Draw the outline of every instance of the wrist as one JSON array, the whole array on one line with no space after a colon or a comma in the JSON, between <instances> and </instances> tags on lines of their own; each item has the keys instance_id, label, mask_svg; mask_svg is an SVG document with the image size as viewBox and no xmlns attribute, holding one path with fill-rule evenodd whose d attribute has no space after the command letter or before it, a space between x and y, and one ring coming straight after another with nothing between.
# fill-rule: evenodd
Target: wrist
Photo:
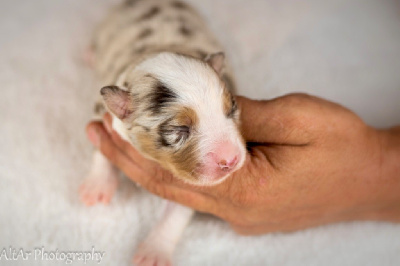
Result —
<instances>
[{"instance_id":1,"label":"wrist","mask_svg":"<svg viewBox=\"0 0 400 266\"><path fill-rule=\"evenodd\" d=\"M400 180L400 126L381 131L382 145L383 156L382 165L383 167L382 172L389 177L394 179L398 181ZM400 194L400 191L397 192Z\"/></svg>"},{"instance_id":2,"label":"wrist","mask_svg":"<svg viewBox=\"0 0 400 266\"><path fill-rule=\"evenodd\" d=\"M374 190L377 194L378 203L376 202L374 211L371 218L374 218L378 220L393 221L400 222L400 126L383 130L377 130L378 138L380 143L378 152L380 153L379 170L374 183L375 188Z\"/></svg>"}]
</instances>

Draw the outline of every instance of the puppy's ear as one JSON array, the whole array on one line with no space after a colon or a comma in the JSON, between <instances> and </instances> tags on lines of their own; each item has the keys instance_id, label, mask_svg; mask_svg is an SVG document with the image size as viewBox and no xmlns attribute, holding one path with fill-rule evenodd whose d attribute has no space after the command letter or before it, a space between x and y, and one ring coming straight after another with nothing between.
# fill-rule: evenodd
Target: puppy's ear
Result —
<instances>
[{"instance_id":1,"label":"puppy's ear","mask_svg":"<svg viewBox=\"0 0 400 266\"><path fill-rule=\"evenodd\" d=\"M117 86L106 86L101 89L100 92L107 107L110 112L111 112L121 120L125 120L130 117L134 110L133 101L132 97L128 91L123 90Z\"/></svg>"},{"instance_id":2,"label":"puppy's ear","mask_svg":"<svg viewBox=\"0 0 400 266\"><path fill-rule=\"evenodd\" d=\"M205 60L218 74L220 76L224 66L224 62L225 56L223 52L219 52L217 53L211 54L206 57Z\"/></svg>"}]
</instances>

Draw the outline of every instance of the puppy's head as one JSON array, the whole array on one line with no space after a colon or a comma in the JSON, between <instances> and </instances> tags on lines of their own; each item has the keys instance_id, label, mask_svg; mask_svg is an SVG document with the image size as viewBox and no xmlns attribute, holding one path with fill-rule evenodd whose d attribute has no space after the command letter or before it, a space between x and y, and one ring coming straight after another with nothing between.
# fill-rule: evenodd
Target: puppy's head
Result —
<instances>
[{"instance_id":1,"label":"puppy's head","mask_svg":"<svg viewBox=\"0 0 400 266\"><path fill-rule=\"evenodd\" d=\"M101 89L106 107L126 126L126 134L133 145L140 150L143 155L158 162L165 168L169 170L177 177L191 184L210 185L221 182L230 174L241 167L245 159L245 151L244 142L239 131L239 111L232 95L221 80L219 75L222 69L224 57L222 53L212 54L205 61L171 53L161 53L144 61L121 76L116 86L108 86Z\"/></svg>"}]
</instances>

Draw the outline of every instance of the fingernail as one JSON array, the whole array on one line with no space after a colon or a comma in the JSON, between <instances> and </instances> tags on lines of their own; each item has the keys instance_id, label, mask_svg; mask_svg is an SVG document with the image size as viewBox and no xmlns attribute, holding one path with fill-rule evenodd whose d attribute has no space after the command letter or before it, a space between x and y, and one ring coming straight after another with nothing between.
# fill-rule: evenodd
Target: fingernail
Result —
<instances>
[{"instance_id":1,"label":"fingernail","mask_svg":"<svg viewBox=\"0 0 400 266\"><path fill-rule=\"evenodd\" d=\"M99 147L100 141L100 139L98 131L96 128L92 128L88 129L88 137L91 142L95 147Z\"/></svg>"}]
</instances>

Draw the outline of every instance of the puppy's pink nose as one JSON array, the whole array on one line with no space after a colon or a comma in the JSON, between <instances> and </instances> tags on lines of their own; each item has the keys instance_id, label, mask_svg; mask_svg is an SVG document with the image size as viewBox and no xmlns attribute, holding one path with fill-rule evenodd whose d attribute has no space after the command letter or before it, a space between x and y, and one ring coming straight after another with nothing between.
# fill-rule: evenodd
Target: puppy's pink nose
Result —
<instances>
[{"instance_id":1,"label":"puppy's pink nose","mask_svg":"<svg viewBox=\"0 0 400 266\"><path fill-rule=\"evenodd\" d=\"M217 170L227 172L235 168L239 161L240 154L238 146L233 143L229 141L224 140L215 145L213 151L208 154L209 162L211 167Z\"/></svg>"},{"instance_id":2,"label":"puppy's pink nose","mask_svg":"<svg viewBox=\"0 0 400 266\"><path fill-rule=\"evenodd\" d=\"M204 161L202 172L207 179L212 180L217 180L227 176L236 169L239 164L242 160L243 156L240 149L240 146L232 141L226 140L222 140L216 142L212 148L212 151L208 152L205 157L203 163Z\"/></svg>"},{"instance_id":3,"label":"puppy's pink nose","mask_svg":"<svg viewBox=\"0 0 400 266\"><path fill-rule=\"evenodd\" d=\"M228 171L232 169L237 165L238 161L238 157L237 155L233 157L235 158L229 160L223 159L218 162L218 166L219 166L221 170L226 171Z\"/></svg>"}]
</instances>

